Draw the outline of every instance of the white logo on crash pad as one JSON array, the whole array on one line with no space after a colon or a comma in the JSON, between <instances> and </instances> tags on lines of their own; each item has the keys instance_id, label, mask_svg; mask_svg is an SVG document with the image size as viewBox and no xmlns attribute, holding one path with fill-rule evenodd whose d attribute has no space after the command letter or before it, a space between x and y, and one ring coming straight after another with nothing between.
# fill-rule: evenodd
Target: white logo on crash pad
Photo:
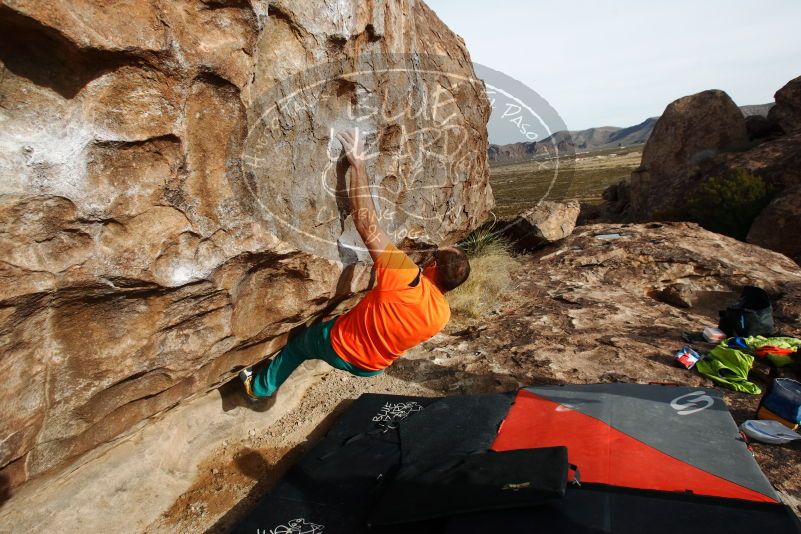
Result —
<instances>
[{"instance_id":1,"label":"white logo on crash pad","mask_svg":"<svg viewBox=\"0 0 801 534\"><path fill-rule=\"evenodd\" d=\"M373 422L393 423L404 419L414 412L422 411L423 406L416 402L410 401L411 402L390 403L386 403L372 419Z\"/></svg>"},{"instance_id":2,"label":"white logo on crash pad","mask_svg":"<svg viewBox=\"0 0 801 534\"><path fill-rule=\"evenodd\" d=\"M286 525L279 525L269 531L269 534L322 534L325 527L324 526L308 522L302 518L290 520ZM257 529L257 534L262 534L261 529ZM265 531L263 534L267 534Z\"/></svg>"},{"instance_id":3,"label":"white logo on crash pad","mask_svg":"<svg viewBox=\"0 0 801 534\"><path fill-rule=\"evenodd\" d=\"M714 403L714 399L705 392L703 391L696 391L678 397L672 400L670 404L673 409L676 410L679 415L688 415L696 413L711 407Z\"/></svg>"}]
</instances>

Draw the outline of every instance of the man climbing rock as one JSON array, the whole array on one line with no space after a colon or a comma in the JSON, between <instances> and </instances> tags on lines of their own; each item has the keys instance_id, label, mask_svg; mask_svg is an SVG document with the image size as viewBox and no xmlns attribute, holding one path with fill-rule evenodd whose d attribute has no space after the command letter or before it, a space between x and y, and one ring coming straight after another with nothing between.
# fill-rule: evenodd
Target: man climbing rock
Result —
<instances>
[{"instance_id":1,"label":"man climbing rock","mask_svg":"<svg viewBox=\"0 0 801 534\"><path fill-rule=\"evenodd\" d=\"M443 247L434 252L432 260L421 269L404 253L397 249L383 229L370 190L366 170L363 135L356 130L337 133L351 167L350 180L348 191L350 211L357 229L374 262L375 285L352 310L335 319L310 326L294 336L275 358L260 370L245 369L240 374L248 395L254 399L270 397L298 366L306 360L319 359L338 369L363 377L379 374L407 350L430 338L442 329L450 318L450 310L444 294L462 284L469 277L470 267L465 253L456 247Z\"/></svg>"}]
</instances>

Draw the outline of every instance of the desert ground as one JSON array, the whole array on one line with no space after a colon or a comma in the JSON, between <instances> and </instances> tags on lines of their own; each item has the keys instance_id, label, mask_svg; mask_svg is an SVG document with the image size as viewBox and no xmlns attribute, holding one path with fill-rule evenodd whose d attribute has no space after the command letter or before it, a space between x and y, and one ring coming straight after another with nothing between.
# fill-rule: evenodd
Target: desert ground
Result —
<instances>
[{"instance_id":1,"label":"desert ground","mask_svg":"<svg viewBox=\"0 0 801 534\"><path fill-rule=\"evenodd\" d=\"M495 214L501 218L510 217L536 204L540 199L557 200L568 198L574 198L586 203L597 203L601 201L601 194L606 187L628 178L633 170L639 166L642 156L642 147L633 147L602 150L565 155L558 158L542 159L496 166L491 169L491 183L496 202Z\"/></svg>"}]
</instances>

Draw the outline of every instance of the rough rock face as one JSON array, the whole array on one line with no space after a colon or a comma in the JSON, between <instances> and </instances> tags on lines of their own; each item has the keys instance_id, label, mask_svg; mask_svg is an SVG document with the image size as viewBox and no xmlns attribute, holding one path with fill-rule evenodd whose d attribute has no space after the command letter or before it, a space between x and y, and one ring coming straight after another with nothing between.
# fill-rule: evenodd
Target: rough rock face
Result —
<instances>
[{"instance_id":1,"label":"rough rock face","mask_svg":"<svg viewBox=\"0 0 801 534\"><path fill-rule=\"evenodd\" d=\"M520 215L507 226L504 232L517 246L529 250L564 239L573 232L581 209L579 202L575 200L569 200L564 202L542 201L535 206Z\"/></svg>"},{"instance_id":2,"label":"rough rock face","mask_svg":"<svg viewBox=\"0 0 801 534\"><path fill-rule=\"evenodd\" d=\"M784 86L776 92L774 96L776 104L770 111L768 117L771 120L777 122L784 131L788 134L795 133L801 131L801 76L790 81Z\"/></svg>"},{"instance_id":3,"label":"rough rock face","mask_svg":"<svg viewBox=\"0 0 801 534\"><path fill-rule=\"evenodd\" d=\"M749 140L752 141L768 138L768 137L781 135L783 132L777 122L761 115L750 115L745 117L746 127Z\"/></svg>"},{"instance_id":4,"label":"rough rock face","mask_svg":"<svg viewBox=\"0 0 801 534\"><path fill-rule=\"evenodd\" d=\"M754 221L749 231L747 238L748 242L776 251L783 253L801 265L801 186L788 190L772 201Z\"/></svg>"},{"instance_id":5,"label":"rough rock face","mask_svg":"<svg viewBox=\"0 0 801 534\"><path fill-rule=\"evenodd\" d=\"M720 149L740 146L747 142L748 138L743 113L725 92L717 90L709 90L681 98L670 104L657 122L643 151L642 166L631 176L631 198L630 215L636 220L647 220L653 212L676 205L691 183L692 169L703 161L715 155Z\"/></svg>"},{"instance_id":6,"label":"rough rock face","mask_svg":"<svg viewBox=\"0 0 801 534\"><path fill-rule=\"evenodd\" d=\"M422 2L203 0L97 2L0 0L0 292L0 370L5 381L0 396L0 482L15 487L129 431L145 419L229 378L232 372L277 350L288 331L365 286L367 276L343 194L346 172L330 142L332 128L358 126L368 131L369 169L386 224L397 241L413 247L457 240L482 221L493 202L488 183L486 128L490 108L481 83L472 79L472 66L463 44Z\"/></svg>"},{"instance_id":7,"label":"rough rock face","mask_svg":"<svg viewBox=\"0 0 801 534\"><path fill-rule=\"evenodd\" d=\"M697 172L698 177L720 175L738 169L742 169L759 176L774 190L779 191L801 184L801 132L795 134L767 140L746 151L740 152L722 153L715 157L702 163Z\"/></svg>"},{"instance_id":8,"label":"rough rock face","mask_svg":"<svg viewBox=\"0 0 801 534\"><path fill-rule=\"evenodd\" d=\"M776 197L753 222L747 240L752 243L786 254L797 262L801 259L801 226L799 226L799 213L801 213L801 131L797 133L769 139L749 150L744 152L723 153L704 163L698 171L699 176L712 176L721 175L735 170L744 169L761 178L771 189Z\"/></svg>"}]
</instances>

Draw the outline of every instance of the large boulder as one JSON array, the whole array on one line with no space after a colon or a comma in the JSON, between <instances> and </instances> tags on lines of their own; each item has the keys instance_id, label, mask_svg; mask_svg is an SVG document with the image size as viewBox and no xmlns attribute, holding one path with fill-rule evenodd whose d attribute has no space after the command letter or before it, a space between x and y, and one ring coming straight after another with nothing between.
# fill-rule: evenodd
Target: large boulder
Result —
<instances>
[{"instance_id":1,"label":"large boulder","mask_svg":"<svg viewBox=\"0 0 801 534\"><path fill-rule=\"evenodd\" d=\"M688 188L693 185L693 171L701 162L714 156L722 149L740 147L749 141L744 116L739 108L725 92L718 90L710 90L681 98L671 103L657 122L644 148L641 167L632 173L630 216L637 220L647 220L679 205Z\"/></svg>"},{"instance_id":2,"label":"large boulder","mask_svg":"<svg viewBox=\"0 0 801 534\"><path fill-rule=\"evenodd\" d=\"M138 428L149 418L226 381L239 369L277 351L287 332L365 287L368 273L343 193L346 177L331 131L356 125L368 131L369 170L386 225L397 242L413 247L455 242L484 220L493 202L488 180L486 123L491 112L482 82L476 80L464 44L423 4L310 0L112 2L1 0L0 5L0 287L0 482L10 487L62 467L83 454Z\"/></svg>"},{"instance_id":3,"label":"large boulder","mask_svg":"<svg viewBox=\"0 0 801 534\"><path fill-rule=\"evenodd\" d=\"M504 227L504 233L519 249L532 250L561 240L571 235L576 225L581 208L580 203L574 199L562 202L550 201L541 201L536 206L525 211Z\"/></svg>"},{"instance_id":4,"label":"large boulder","mask_svg":"<svg viewBox=\"0 0 801 534\"><path fill-rule=\"evenodd\" d=\"M748 242L782 253L789 257L801 266L801 186L786 190L768 205L754 221L749 231L747 238Z\"/></svg>"},{"instance_id":5,"label":"large boulder","mask_svg":"<svg viewBox=\"0 0 801 534\"><path fill-rule=\"evenodd\" d=\"M771 109L768 116L769 120L778 123L784 132L789 134L801 131L801 76L790 81L784 86L776 92L774 97L776 104Z\"/></svg>"}]
</instances>

